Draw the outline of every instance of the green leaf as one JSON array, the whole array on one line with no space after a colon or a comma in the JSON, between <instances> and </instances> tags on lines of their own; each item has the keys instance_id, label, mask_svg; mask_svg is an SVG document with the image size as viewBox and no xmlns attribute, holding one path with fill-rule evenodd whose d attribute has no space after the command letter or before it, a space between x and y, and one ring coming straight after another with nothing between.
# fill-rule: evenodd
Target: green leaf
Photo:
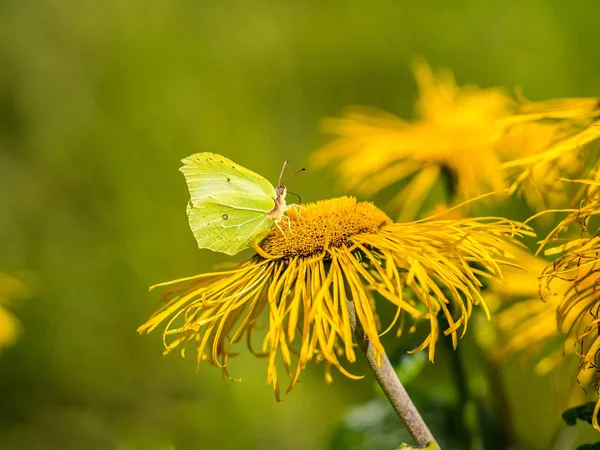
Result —
<instances>
[{"instance_id":1,"label":"green leaf","mask_svg":"<svg viewBox=\"0 0 600 450\"><path fill-rule=\"evenodd\" d=\"M572 426L576 425L577 419L587 422L591 424L592 422L593 414L595 406L595 402L590 402L585 404L565 410L562 415L562 419L568 426Z\"/></svg>"},{"instance_id":2,"label":"green leaf","mask_svg":"<svg viewBox=\"0 0 600 450\"><path fill-rule=\"evenodd\" d=\"M400 443L413 442L412 438L386 399L378 397L351 408L344 415L343 420L339 423L331 437L329 450L385 450L396 449ZM464 436L457 435L456 431L458 426L456 410L448 409L437 403L419 399L417 406L436 439L442 448L465 448ZM415 448L418 447L405 447L409 444L402 444L404 449Z\"/></svg>"},{"instance_id":3,"label":"green leaf","mask_svg":"<svg viewBox=\"0 0 600 450\"><path fill-rule=\"evenodd\" d=\"M596 442L598 443L590 444L585 444L578 447L577 448L576 450L600 450L600 442Z\"/></svg>"},{"instance_id":4,"label":"green leaf","mask_svg":"<svg viewBox=\"0 0 600 450\"><path fill-rule=\"evenodd\" d=\"M375 398L361 405L352 408L346 413L344 418L335 431L331 441L331 450L387 450L396 448L400 442L411 441L411 437L390 406L386 399L380 398Z\"/></svg>"}]
</instances>

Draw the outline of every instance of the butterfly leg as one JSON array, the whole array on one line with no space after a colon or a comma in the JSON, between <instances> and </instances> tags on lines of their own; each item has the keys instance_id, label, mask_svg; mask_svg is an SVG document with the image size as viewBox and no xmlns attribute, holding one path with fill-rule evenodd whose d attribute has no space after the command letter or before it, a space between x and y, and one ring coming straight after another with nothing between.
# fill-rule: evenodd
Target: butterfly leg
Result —
<instances>
[{"instance_id":1,"label":"butterfly leg","mask_svg":"<svg viewBox=\"0 0 600 450\"><path fill-rule=\"evenodd\" d=\"M276 226L279 230L285 239L287 239L287 237L282 228L280 227L279 222L280 221L275 221L275 224Z\"/></svg>"},{"instance_id":2,"label":"butterfly leg","mask_svg":"<svg viewBox=\"0 0 600 450\"><path fill-rule=\"evenodd\" d=\"M285 217L287 219L288 223L288 227L290 234L294 235L294 234L291 227L291 220L288 216L284 215L283 217Z\"/></svg>"},{"instance_id":3,"label":"butterfly leg","mask_svg":"<svg viewBox=\"0 0 600 450\"><path fill-rule=\"evenodd\" d=\"M304 208L304 207L298 204L291 204L290 206L289 204L289 209L293 209L300 218L304 219L300 211Z\"/></svg>"},{"instance_id":4,"label":"butterfly leg","mask_svg":"<svg viewBox=\"0 0 600 450\"><path fill-rule=\"evenodd\" d=\"M291 225L291 221L289 217L285 215L284 214L280 220L280 222L283 218L287 219L288 223L288 229L291 235L292 235L296 234L292 231ZM284 236L286 239L287 237L280 227L279 226L277 221L276 224Z\"/></svg>"}]
</instances>

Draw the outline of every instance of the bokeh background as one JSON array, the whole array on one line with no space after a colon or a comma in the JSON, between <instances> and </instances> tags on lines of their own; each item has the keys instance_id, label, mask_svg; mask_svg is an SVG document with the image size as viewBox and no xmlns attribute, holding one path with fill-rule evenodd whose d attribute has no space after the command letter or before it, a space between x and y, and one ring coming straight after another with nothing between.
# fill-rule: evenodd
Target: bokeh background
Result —
<instances>
[{"instance_id":1,"label":"bokeh background","mask_svg":"<svg viewBox=\"0 0 600 450\"><path fill-rule=\"evenodd\" d=\"M281 2L264 1L114 0L76 2L55 0L4 0L0 2L0 272L15 274L25 270L33 294L10 304L23 329L16 344L0 352L0 449L263 449L395 448L401 438L369 437L343 430L350 423L364 428L386 414L370 377L354 382L337 375L332 385L325 384L322 367L312 366L282 405L275 403L270 386L265 386L266 364L242 351L231 370L243 383L223 383L220 371L207 366L197 375L194 363L173 354L163 357L160 332L143 337L135 333L157 298L148 285L209 270L219 263L243 260L245 253L232 258L197 249L184 213L188 195L179 167L182 157L201 151L219 152L275 182L283 160L289 159L293 168L307 164L308 155L326 140L318 130L321 118L338 114L349 104L373 105L409 119L417 91L409 66L414 55L425 56L434 67L451 67L459 83L473 82L481 86L521 86L529 99L600 95L600 48L597 44L599 4L594 0L572 3L547 0L431 2L376 0ZM515 431L524 449L546 449L555 438L560 420L558 380L534 377L526 364L503 367ZM446 381L449 362L442 351L433 369L430 364L408 385L412 392L441 404L455 393L455 385ZM311 170L294 179L289 187L307 202L337 195L333 174ZM400 352L411 347L411 341L394 342ZM472 443L454 443L455 448L468 448ZM366 373L360 363L353 371Z\"/></svg>"}]
</instances>

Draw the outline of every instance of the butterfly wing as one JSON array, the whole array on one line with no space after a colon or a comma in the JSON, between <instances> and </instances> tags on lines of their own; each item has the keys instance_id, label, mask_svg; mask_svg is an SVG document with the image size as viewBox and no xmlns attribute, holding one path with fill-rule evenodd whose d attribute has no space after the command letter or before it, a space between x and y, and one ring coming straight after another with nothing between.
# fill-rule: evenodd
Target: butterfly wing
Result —
<instances>
[{"instance_id":1,"label":"butterfly wing","mask_svg":"<svg viewBox=\"0 0 600 450\"><path fill-rule=\"evenodd\" d=\"M205 248L230 255L236 254L252 245L253 241L262 234L268 232L273 226L275 220L264 213L242 210L214 203L202 202L193 207L190 201L187 208L190 227L200 248Z\"/></svg>"},{"instance_id":2,"label":"butterfly wing","mask_svg":"<svg viewBox=\"0 0 600 450\"><path fill-rule=\"evenodd\" d=\"M274 221L268 214L275 206L276 191L272 184L261 176L220 155L209 153L199 153L183 159L184 165L181 169L186 179L191 198L187 208L189 222L199 247L232 255L250 246L253 240L273 227Z\"/></svg>"},{"instance_id":3,"label":"butterfly wing","mask_svg":"<svg viewBox=\"0 0 600 450\"><path fill-rule=\"evenodd\" d=\"M231 206L239 206L270 211L275 206L276 191L272 184L263 177L247 169L220 155L209 153L198 153L183 159L184 166L180 169L185 176L193 205L208 198L218 199L226 202Z\"/></svg>"}]
</instances>

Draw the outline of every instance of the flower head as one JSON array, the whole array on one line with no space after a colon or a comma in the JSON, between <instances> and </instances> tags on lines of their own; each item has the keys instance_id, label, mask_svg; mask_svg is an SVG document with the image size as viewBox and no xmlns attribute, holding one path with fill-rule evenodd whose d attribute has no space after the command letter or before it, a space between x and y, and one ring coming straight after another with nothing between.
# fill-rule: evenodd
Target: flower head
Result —
<instances>
[{"instance_id":1,"label":"flower head","mask_svg":"<svg viewBox=\"0 0 600 450\"><path fill-rule=\"evenodd\" d=\"M412 122L406 122L392 115L372 109L352 109L341 118L330 119L325 122L325 131L337 137L315 155L314 162L318 167L336 162L345 188L355 190L362 195L369 196L410 177L410 181L392 200L392 208L401 210L400 220L409 220L415 217L423 201L443 174L448 175L452 184L451 202L457 203L485 193L507 187L502 172L498 170L502 159L494 143L504 128L504 121L514 109L513 101L500 89L482 89L472 86L457 87L450 71L442 72L436 77L427 64L421 61L413 67L420 95L415 108L418 118Z\"/></svg>"},{"instance_id":2,"label":"flower head","mask_svg":"<svg viewBox=\"0 0 600 450\"><path fill-rule=\"evenodd\" d=\"M522 268L509 267L503 270L503 278L491 280L489 292L485 297L489 304L493 314L495 327L499 334L499 340L493 344L494 357L500 361L510 358L534 360L534 371L539 375L546 375L565 361L565 349L572 348L576 338L565 335L581 311L579 307L572 309L561 321L561 327L557 326L557 314L564 310L562 306L565 300L580 283L585 276L583 272L573 273L571 277L554 280L551 287L543 277L548 267L548 262L527 252L511 245L509 249Z\"/></svg>"},{"instance_id":3,"label":"flower head","mask_svg":"<svg viewBox=\"0 0 600 450\"><path fill-rule=\"evenodd\" d=\"M385 352L379 338L407 316L430 324L429 335L414 351L428 348L432 360L439 333L451 336L455 345L460 334L465 332L473 306L488 309L480 293L480 277L501 276L501 266L510 263L511 255L501 249L501 244L515 235L518 223L497 218L425 221L409 223L394 223L371 203L357 203L354 198L343 197L305 205L288 213L289 222L284 221L255 247L257 254L231 270L200 275L159 285L165 288L161 306L138 331L149 331L166 321L164 336L166 353L179 346L183 355L190 344L195 344L198 364L205 360L227 371L234 345L244 338L253 350L259 322L265 315L269 323L257 353L268 358L268 382L273 384L277 399L279 395L278 360L291 378L288 390L292 388L309 361L326 361L328 381L329 369L335 367L347 376L355 378L345 367L344 361L352 362L356 360L349 307L353 309L378 358ZM376 301L387 301L396 307L396 316L385 326L376 311ZM440 331L439 314L444 316L447 328Z\"/></svg>"},{"instance_id":4,"label":"flower head","mask_svg":"<svg viewBox=\"0 0 600 450\"><path fill-rule=\"evenodd\" d=\"M502 169L510 173L513 180L511 188L515 190L520 189L529 181L529 189L535 189L544 194L549 191L564 193L563 185L557 185L556 181L562 176L570 178L591 178L598 170L597 155L591 145L600 138L600 100L593 98L567 98L544 101L521 103L513 115L505 121L507 135L516 129L531 129L546 130L547 138L538 140L533 151L526 152L504 163ZM569 193L565 196L574 201L579 201L582 197Z\"/></svg>"},{"instance_id":5,"label":"flower head","mask_svg":"<svg viewBox=\"0 0 600 450\"><path fill-rule=\"evenodd\" d=\"M541 275L544 286L551 290L561 289L562 293L556 312L558 328L573 342L573 351L579 358L578 380L583 385L587 385L595 373L597 390L600 370L600 297L598 293L600 285L600 236L597 230L590 232L589 226L600 214L600 198L599 193L600 183L596 180L577 180L572 184L579 185L584 197L578 208L561 210L569 214L541 242L538 252L543 250L545 255L559 255L556 259L545 267ZM574 228L579 231L578 237L569 239L561 236L561 233L572 232ZM594 414L593 425L600 430L597 417L600 406L599 398Z\"/></svg>"},{"instance_id":6,"label":"flower head","mask_svg":"<svg viewBox=\"0 0 600 450\"><path fill-rule=\"evenodd\" d=\"M414 71L419 91L419 98L415 106L416 120L407 122L393 115L375 109L353 108L340 118L329 119L324 122L325 131L334 136L333 140L315 154L313 161L316 166L336 165L344 187L367 197L393 186L398 188L389 208L400 212L399 220L409 220L416 217L424 201L438 183L445 181L449 204L456 204L481 195L511 187L512 192L519 191L530 205L538 209L564 203L570 196L555 181L561 176L571 176L584 173L592 158L581 156L590 154L589 144L600 137L600 104L597 99L562 99L538 102L516 101L499 88L482 89L472 86L457 86L450 71L441 71L436 77L425 62L415 63Z\"/></svg>"},{"instance_id":7,"label":"flower head","mask_svg":"<svg viewBox=\"0 0 600 450\"><path fill-rule=\"evenodd\" d=\"M600 237L595 236L591 238L577 239L570 242L568 250L560 256L544 270L543 279L548 287L552 288L557 284L568 285L557 308L556 316L559 330L568 335L572 343L573 352L579 357L578 381L584 386L588 384L595 373L598 381L600 370L600 299L598 295L600 284ZM595 408L593 424L595 428L600 429L597 418L598 411L600 411L600 398Z\"/></svg>"}]
</instances>

